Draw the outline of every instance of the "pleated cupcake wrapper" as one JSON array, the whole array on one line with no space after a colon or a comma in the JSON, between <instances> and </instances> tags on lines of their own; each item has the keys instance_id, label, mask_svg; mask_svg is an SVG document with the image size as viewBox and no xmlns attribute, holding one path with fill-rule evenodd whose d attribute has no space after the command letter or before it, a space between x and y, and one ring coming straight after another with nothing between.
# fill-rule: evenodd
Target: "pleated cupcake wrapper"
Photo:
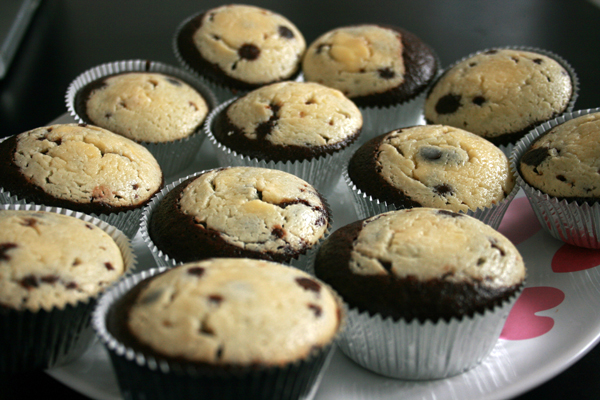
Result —
<instances>
[{"instance_id":1,"label":"pleated cupcake wrapper","mask_svg":"<svg viewBox=\"0 0 600 400\"><path fill-rule=\"evenodd\" d=\"M342 176L352 195L354 207L359 219L363 219L386 212L400 209L403 207L398 207L393 204L389 204L385 201L381 201L365 193L355 186L348 174L347 165L344 169ZM469 215L481 221L497 230L510 204L515 197L519 190L519 186L516 182L514 186L508 195L501 201L495 204L490 207L478 208L474 210L469 209L465 214Z\"/></svg>"},{"instance_id":2,"label":"pleated cupcake wrapper","mask_svg":"<svg viewBox=\"0 0 600 400\"><path fill-rule=\"evenodd\" d=\"M140 60L124 60L100 65L84 72L74 79L69 86L65 97L68 110L71 115L77 122L84 123L85 121L77 112L75 102L77 93L87 85L101 78L116 74L128 72L146 72L159 73L177 78L187 83L202 95L209 108L209 112L217 106L218 101L211 89L195 76L182 69L154 61ZM159 163L165 177L169 177L186 168L195 158L205 138L201 124L196 132L188 137L168 142L137 142L149 150Z\"/></svg>"},{"instance_id":3,"label":"pleated cupcake wrapper","mask_svg":"<svg viewBox=\"0 0 600 400\"><path fill-rule=\"evenodd\" d=\"M49 368L65 364L81 356L91 345L96 337L91 326L91 315L99 295L67 304L63 307L54 307L49 310L41 309L37 311L0 308L0 373L15 373ZM114 239L122 253L126 271L122 279L133 273L136 265L136 259L130 241L122 232L100 220L84 214L65 209L35 205L16 205L2 204L0 210L21 210L53 212L78 218L101 228Z\"/></svg>"},{"instance_id":4,"label":"pleated cupcake wrapper","mask_svg":"<svg viewBox=\"0 0 600 400\"><path fill-rule=\"evenodd\" d=\"M144 210L141 220L141 226L140 233L143 240L146 244L159 267L167 267L169 268L184 263L173 258L166 254L155 245L150 236L149 231L149 224L153 213L157 206L168 193L180 184L186 180L193 177L200 176L210 170L205 170L183 177L176 181L168 185L151 200ZM309 249L304 254L300 254L297 258L293 258L286 264L307 272L310 272L310 267L313 263L321 244L330 233L330 229L328 229L321 239L320 239ZM330 207L324 198L324 205L331 217L332 212ZM333 218L330 218L329 224L333 227Z\"/></svg>"},{"instance_id":5,"label":"pleated cupcake wrapper","mask_svg":"<svg viewBox=\"0 0 600 400\"><path fill-rule=\"evenodd\" d=\"M139 399L176 400L194 398L228 400L247 399L284 400L313 398L323 375L331 359L335 347L333 343L339 338L339 333L331 344L310 354L307 358L279 367L262 368L242 367L228 372L199 370L190 365L175 363L145 355L125 346L112 336L106 327L106 316L113 304L139 282L165 270L161 267L141 272L121 282L102 296L93 314L93 326L100 340L108 351L123 397L129 399Z\"/></svg>"},{"instance_id":6,"label":"pleated cupcake wrapper","mask_svg":"<svg viewBox=\"0 0 600 400\"><path fill-rule=\"evenodd\" d=\"M217 115L226 109L236 99L232 99L220 105L208 116L205 128L206 133L209 140L212 144L220 166L242 166L257 167L281 170L295 175L309 183L322 193L326 195L332 193L340 179L342 167L349 159L358 146L358 140L346 147L333 153L309 160L280 162L261 160L242 155L220 143L215 137L212 131L212 125Z\"/></svg>"},{"instance_id":7,"label":"pleated cupcake wrapper","mask_svg":"<svg viewBox=\"0 0 600 400\"><path fill-rule=\"evenodd\" d=\"M518 166L523 155L531 146L535 140L556 126L575 118L592 113L600 112L600 108L595 108L567 113L535 128L517 143L510 158L512 170L517 179L517 184L522 187L542 228L555 238L571 245L594 249L600 249L600 204L596 202L592 205L585 203L581 205L574 201L560 200L544 193L528 184L520 174Z\"/></svg>"},{"instance_id":8,"label":"pleated cupcake wrapper","mask_svg":"<svg viewBox=\"0 0 600 400\"><path fill-rule=\"evenodd\" d=\"M568 73L571 79L573 90L571 98L565 110L561 115L572 112L579 94L579 79L574 69L565 59L558 55L547 50L528 46L500 46L498 47L486 48L486 49L474 52L460 59L449 66L441 73L432 86L432 87L443 77L444 73L448 71L458 64L478 54L484 53L491 50L502 50L507 49L512 50L525 51L537 53L553 59L559 63ZM511 155L516 143L508 143L510 144L498 146L508 158Z\"/></svg>"},{"instance_id":9,"label":"pleated cupcake wrapper","mask_svg":"<svg viewBox=\"0 0 600 400\"><path fill-rule=\"evenodd\" d=\"M421 322L415 319L410 322L402 320L394 321L390 318L383 318L377 314L372 316L367 312L360 312L356 309L347 309L347 324L338 345L343 352L356 363L369 370L388 377L409 380L425 380L445 378L459 374L473 368L489 355L496 344L509 313L521 292L521 290L507 301L492 310L486 310L483 314L475 313L473 317L466 316L461 319L453 318L448 322L444 320Z\"/></svg>"}]
</instances>

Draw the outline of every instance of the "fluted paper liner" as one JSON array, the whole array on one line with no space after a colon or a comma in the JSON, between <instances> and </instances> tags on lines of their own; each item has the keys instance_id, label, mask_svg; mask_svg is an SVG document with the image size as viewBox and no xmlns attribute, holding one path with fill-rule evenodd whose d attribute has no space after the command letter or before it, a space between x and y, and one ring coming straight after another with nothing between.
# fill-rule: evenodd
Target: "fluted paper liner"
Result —
<instances>
[{"instance_id":1,"label":"fluted paper liner","mask_svg":"<svg viewBox=\"0 0 600 400\"><path fill-rule=\"evenodd\" d=\"M202 95L208 106L209 112L217 106L218 102L213 92L199 79L195 76L182 69L154 61L140 60L125 60L102 64L84 72L74 79L69 86L65 98L67 107L70 114L77 121L81 123L86 122L77 112L75 104L77 93L87 85L98 79L112 75L129 72L153 72L175 77L185 82ZM168 142L139 142L142 146L146 147L159 163L165 177L168 177L186 168L195 158L205 138L203 131L203 124L201 124L196 131L188 137Z\"/></svg>"},{"instance_id":2,"label":"fluted paper liner","mask_svg":"<svg viewBox=\"0 0 600 400\"><path fill-rule=\"evenodd\" d=\"M101 293L90 298L67 304L63 307L54 307L50 310L42 309L35 311L3 308L0 312L0 373L15 373L49 368L65 364L81 356L91 345L95 338L91 323L91 314ZM28 205L2 204L0 210L21 210L53 212L77 218L99 227L112 237L121 251L125 267L125 272L120 281L135 271L136 259L129 239L118 229L96 218L66 209L29 204Z\"/></svg>"},{"instance_id":3,"label":"fluted paper liner","mask_svg":"<svg viewBox=\"0 0 600 400\"><path fill-rule=\"evenodd\" d=\"M592 205L587 203L579 204L575 201L560 200L544 193L528 184L521 175L518 166L523 155L531 146L535 140L556 126L575 118L592 113L600 112L600 108L595 108L567 113L541 125L531 131L517 143L510 157L512 170L517 179L517 184L522 187L542 228L555 238L571 245L594 249L600 249L600 205L597 201Z\"/></svg>"}]
</instances>

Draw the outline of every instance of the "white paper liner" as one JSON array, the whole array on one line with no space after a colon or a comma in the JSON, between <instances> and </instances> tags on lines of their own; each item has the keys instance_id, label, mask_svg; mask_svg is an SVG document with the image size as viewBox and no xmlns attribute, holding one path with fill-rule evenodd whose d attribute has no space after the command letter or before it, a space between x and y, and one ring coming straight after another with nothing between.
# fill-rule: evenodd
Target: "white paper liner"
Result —
<instances>
[{"instance_id":1,"label":"white paper liner","mask_svg":"<svg viewBox=\"0 0 600 400\"><path fill-rule=\"evenodd\" d=\"M355 210L359 219L363 219L389 211L394 211L399 209L399 207L377 199L365 193L355 186L348 174L347 166L345 166L343 171L342 176L352 195ZM489 207L479 208L475 210L468 210L465 214L474 217L497 230L510 204L515 197L519 190L519 186L516 182L514 186L508 195L501 201Z\"/></svg>"},{"instance_id":2,"label":"white paper liner","mask_svg":"<svg viewBox=\"0 0 600 400\"><path fill-rule=\"evenodd\" d=\"M302 360L279 367L261 369L251 368L247 370L234 372L231 379L221 373L206 376L192 367L186 367L139 353L119 342L106 328L106 316L112 305L141 281L164 271L169 268L161 267L141 272L122 281L102 295L92 315L92 323L99 339L108 351L119 382L121 393L127 398L138 398L164 400L179 400L183 398L216 398L224 400L236 400L247 396L247 381L255 379L257 383L251 384L252 388L265 386L261 391L264 398L281 400L296 399L313 399L318 387L335 351L335 344L345 326L346 318L342 311L339 331L332 341L332 344ZM201 383L211 381L211 377L227 383L208 388ZM340 307L342 300L336 295Z\"/></svg>"},{"instance_id":3,"label":"white paper liner","mask_svg":"<svg viewBox=\"0 0 600 400\"><path fill-rule=\"evenodd\" d=\"M141 226L140 233L144 242L148 247L154 259L159 267L171 267L184 263L173 258L166 254L155 245L150 236L149 231L149 225L153 212L165 196L172 190L187 179L199 176L210 170L205 170L183 177L176 181L168 185L156 195L152 199L145 208L141 217ZM286 264L304 271L310 273L310 267L313 263L320 246L330 233L330 228L328 228L324 235L309 249L304 254L300 254L297 258L291 258ZM333 226L333 217L331 209L323 196L324 205L330 214L329 227Z\"/></svg>"},{"instance_id":4,"label":"white paper liner","mask_svg":"<svg viewBox=\"0 0 600 400\"><path fill-rule=\"evenodd\" d=\"M562 114L569 113L573 111L579 92L579 79L574 69L565 59L558 55L547 50L528 46L499 46L485 49L471 53L455 62L449 66L441 73L433 84L432 87L436 85L437 81L442 78L445 72L448 71L458 64L478 54L493 50L502 50L506 49L533 52L546 56L555 60L568 72L572 83L572 96L565 110ZM510 157L516 142L498 146L504 153L508 157ZM431 123L435 124L439 122L434 121Z\"/></svg>"},{"instance_id":5,"label":"white paper liner","mask_svg":"<svg viewBox=\"0 0 600 400\"><path fill-rule=\"evenodd\" d=\"M212 126L216 116L224 110L236 99L232 99L216 107L207 118L205 126L205 131L208 138L211 143L216 155L220 166L243 166L275 169L290 173L299 177L309 183L322 193L326 195L332 193L341 176L342 166L346 164L352 154L359 145L358 140L346 147L335 152L309 160L280 162L261 160L242 155L220 143L215 137L212 132Z\"/></svg>"},{"instance_id":6,"label":"white paper liner","mask_svg":"<svg viewBox=\"0 0 600 400\"><path fill-rule=\"evenodd\" d=\"M497 341L510 311L520 293L493 310L487 310L483 314L477 313L472 317L466 316L460 320L453 317L449 322L442 320L435 323L431 321L420 322L416 319L410 322L402 320L395 322L390 318L383 318L379 315L370 316L368 312L360 312L356 309L347 310L347 324L338 345L345 354L362 367L388 377L410 380L424 380L445 378L456 375L476 366L491 352Z\"/></svg>"},{"instance_id":7,"label":"white paper liner","mask_svg":"<svg viewBox=\"0 0 600 400\"><path fill-rule=\"evenodd\" d=\"M23 310L12 310L8 313L0 313L0 338L8 347L2 346L2 357L0 357L0 372L15 372L49 368L65 364L81 356L94 342L95 337L90 322L92 311L101 292L94 296L48 310L42 309L37 311ZM134 272L137 261L129 238L116 228L94 217L67 209L30 204L1 204L0 210L19 210L52 212L80 219L101 228L113 239L121 251L125 268L124 275L112 284L116 284Z\"/></svg>"},{"instance_id":8,"label":"white paper liner","mask_svg":"<svg viewBox=\"0 0 600 400\"><path fill-rule=\"evenodd\" d=\"M102 64L84 72L74 79L69 86L65 97L67 108L70 114L77 122L82 123L86 122L77 112L75 104L77 92L90 83L107 76L128 72L153 72L175 77L183 81L200 93L207 103L209 112L217 106L218 102L212 91L199 79L195 76L182 69L154 61L140 60L124 60ZM159 163L165 177L169 177L185 168L193 161L205 138L201 124L193 135L175 141L155 143L151 142L138 142L147 148Z\"/></svg>"},{"instance_id":9,"label":"white paper liner","mask_svg":"<svg viewBox=\"0 0 600 400\"><path fill-rule=\"evenodd\" d=\"M531 146L535 140L556 126L575 118L592 113L600 112L600 108L595 108L566 113L559 117L542 124L531 131L517 143L510 157L512 171L517 179L517 183L524 191L542 228L555 238L571 245L594 249L600 249L600 203L596 202L592 205L585 203L581 205L576 202L561 201L554 197L546 194L531 186L523 179L518 167L521 157Z\"/></svg>"}]
</instances>

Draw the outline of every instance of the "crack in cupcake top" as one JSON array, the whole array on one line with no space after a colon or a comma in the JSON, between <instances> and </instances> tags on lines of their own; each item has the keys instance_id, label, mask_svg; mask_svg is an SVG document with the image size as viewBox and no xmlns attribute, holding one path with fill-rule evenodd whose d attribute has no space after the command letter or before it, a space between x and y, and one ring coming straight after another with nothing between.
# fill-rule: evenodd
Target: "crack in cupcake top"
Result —
<instances>
[{"instance_id":1,"label":"crack in cupcake top","mask_svg":"<svg viewBox=\"0 0 600 400\"><path fill-rule=\"evenodd\" d=\"M192 87L179 79L158 73L129 72L102 78L96 83L92 82L85 103L85 112L93 124L107 129L139 142L166 142L184 138L195 132L204 120L208 112L208 105L202 96Z\"/></svg>"},{"instance_id":2,"label":"crack in cupcake top","mask_svg":"<svg viewBox=\"0 0 600 400\"><path fill-rule=\"evenodd\" d=\"M224 240L236 246L253 251L283 252L290 248L300 250L313 245L323 237L329 226L329 216L324 204L314 188L296 176L278 170L244 167L233 167L209 171L199 176L183 190L179 203L182 212L192 216L198 226L218 232Z\"/></svg>"},{"instance_id":3,"label":"crack in cupcake top","mask_svg":"<svg viewBox=\"0 0 600 400\"><path fill-rule=\"evenodd\" d=\"M479 53L459 63L444 73L428 95L424 109L425 119L431 122L463 128L478 135L490 138L523 130L534 124L548 120L565 111L573 94L573 84L568 72L556 60L544 55L528 51L505 49L492 50Z\"/></svg>"},{"instance_id":4,"label":"crack in cupcake top","mask_svg":"<svg viewBox=\"0 0 600 400\"><path fill-rule=\"evenodd\" d=\"M414 208L385 213L365 220L362 228L352 247L350 262L350 270L356 274L371 275L392 275L397 278L408 278L422 281L441 279L451 282L485 282L485 286L494 287L519 285L525 277L525 269L522 258L515 246L505 237L489 226L469 216L448 211L428 208Z\"/></svg>"},{"instance_id":5,"label":"crack in cupcake top","mask_svg":"<svg viewBox=\"0 0 600 400\"><path fill-rule=\"evenodd\" d=\"M123 275L125 266L120 250L112 238L101 229L90 223L73 217L47 212L0 210L0 304L7 307L36 311L42 308L48 310L54 307L62 308L68 303L72 304L95 295Z\"/></svg>"},{"instance_id":6,"label":"crack in cupcake top","mask_svg":"<svg viewBox=\"0 0 600 400\"><path fill-rule=\"evenodd\" d=\"M48 194L60 199L81 203L101 202L113 206L133 206L143 203L159 189L162 184L162 172L154 157L142 146L128 139L104 129L92 126L72 124L65 124L39 128L18 135L14 163L25 177Z\"/></svg>"},{"instance_id":7,"label":"crack in cupcake top","mask_svg":"<svg viewBox=\"0 0 600 400\"><path fill-rule=\"evenodd\" d=\"M128 326L132 334L141 342L164 356L195 362L203 362L221 365L248 366L255 365L280 365L308 357L314 349L331 343L339 327L339 305L330 290L302 271L271 262L257 260L220 258L182 265L153 278L137 297L129 312Z\"/></svg>"},{"instance_id":8,"label":"crack in cupcake top","mask_svg":"<svg viewBox=\"0 0 600 400\"><path fill-rule=\"evenodd\" d=\"M193 40L200 54L209 62L216 65L228 76L252 84L263 84L288 78L298 70L301 58L305 50L306 44L301 32L286 18L276 13L258 7L243 5L226 5L209 10L205 13L200 26L193 36Z\"/></svg>"},{"instance_id":9,"label":"crack in cupcake top","mask_svg":"<svg viewBox=\"0 0 600 400\"><path fill-rule=\"evenodd\" d=\"M331 146L345 141L362 129L362 114L354 103L337 90L315 83L283 82L256 89L233 103L226 109L227 117L234 126L238 127L249 140L266 140L275 145L311 147L316 146Z\"/></svg>"}]
</instances>

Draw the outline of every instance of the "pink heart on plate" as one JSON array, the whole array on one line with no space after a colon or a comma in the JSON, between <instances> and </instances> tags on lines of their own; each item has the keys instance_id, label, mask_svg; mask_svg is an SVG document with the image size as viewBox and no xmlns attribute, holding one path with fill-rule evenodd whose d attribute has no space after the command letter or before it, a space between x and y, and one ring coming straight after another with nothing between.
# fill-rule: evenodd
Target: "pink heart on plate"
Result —
<instances>
[{"instance_id":1,"label":"pink heart on plate","mask_svg":"<svg viewBox=\"0 0 600 400\"><path fill-rule=\"evenodd\" d=\"M550 317L535 315L536 313L554 308L563 302L565 295L561 290L551 287L529 287L524 289L511 311L505 324L500 337L507 340L523 340L538 337L550 331L554 325L554 319Z\"/></svg>"},{"instance_id":2,"label":"pink heart on plate","mask_svg":"<svg viewBox=\"0 0 600 400\"><path fill-rule=\"evenodd\" d=\"M578 247L573 245L565 244L554 254L551 264L553 272L558 273L562 273L575 272L593 268L600 265L600 250L591 249Z\"/></svg>"},{"instance_id":3,"label":"pink heart on plate","mask_svg":"<svg viewBox=\"0 0 600 400\"><path fill-rule=\"evenodd\" d=\"M514 199L509 206L502 220L498 230L516 245L524 241L532 236L540 230L541 226L531 207L530 203L526 197L520 197Z\"/></svg>"}]
</instances>

